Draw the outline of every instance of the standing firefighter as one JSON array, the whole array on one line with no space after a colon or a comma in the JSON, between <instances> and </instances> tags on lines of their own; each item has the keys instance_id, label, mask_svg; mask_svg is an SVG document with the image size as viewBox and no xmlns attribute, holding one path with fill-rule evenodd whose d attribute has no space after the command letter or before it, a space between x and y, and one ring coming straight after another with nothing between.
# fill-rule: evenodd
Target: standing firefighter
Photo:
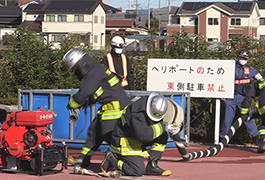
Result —
<instances>
[{"instance_id":1,"label":"standing firefighter","mask_svg":"<svg viewBox=\"0 0 265 180\"><path fill-rule=\"evenodd\" d=\"M241 110L241 117L243 121L247 121L248 120L250 116L250 112L249 112L251 104L252 101L254 97L258 97L259 95L259 109L258 113L253 113L252 118L261 116L262 124L258 127L259 131L259 147L257 152L260 153L261 153L265 152L265 79L261 79L254 82L248 91L246 97L242 103Z\"/></svg>"},{"instance_id":2,"label":"standing firefighter","mask_svg":"<svg viewBox=\"0 0 265 180\"><path fill-rule=\"evenodd\" d=\"M104 58L101 63L105 65L113 72L117 74L121 81L121 83L122 87L126 90L133 90L134 88L134 76L133 69L132 69L130 61L126 55L122 53L125 45L123 38L119 36L116 36L112 38L111 43L111 52L107 54Z\"/></svg>"},{"instance_id":3,"label":"standing firefighter","mask_svg":"<svg viewBox=\"0 0 265 180\"><path fill-rule=\"evenodd\" d=\"M85 53L77 49L73 49L68 51L63 58L63 62L68 66L68 68L73 70L77 76L81 81L81 83L79 91L71 97L67 106L70 112L75 111L79 112L79 109L86 104L93 104L97 102L103 105L98 109L96 117L93 120L89 128L85 145L82 149L80 156L76 157L68 156L68 163L75 165L75 164L79 164L83 167L88 167L90 164L90 158L95 152L105 139L110 145L111 134L114 128L117 119L121 118L122 111L130 102L129 98L126 95L123 88L122 88L119 80L116 75L111 72L108 68L103 65L98 63L98 61L90 57Z\"/></svg>"},{"instance_id":4,"label":"standing firefighter","mask_svg":"<svg viewBox=\"0 0 265 180\"><path fill-rule=\"evenodd\" d=\"M251 66L247 65L247 62L249 58L249 54L247 50L243 49L239 51L238 56L238 60L235 65L235 77L234 94L234 98L231 98L225 99L225 115L221 126L220 137L222 138L227 134L229 130L236 112L237 106L240 110L241 109L241 105L246 95L247 89L251 80L256 79L258 80L262 78L262 77L258 71ZM258 131L257 126L254 119L249 120L251 121L246 121L245 123L248 133L252 135L255 139L256 143L258 139Z\"/></svg>"},{"instance_id":5,"label":"standing firefighter","mask_svg":"<svg viewBox=\"0 0 265 180\"><path fill-rule=\"evenodd\" d=\"M111 147L111 150L116 153L117 159L112 151L108 151L101 165L101 170L105 172L109 171L111 168L120 170L123 174L133 176L151 175L160 176L170 176L171 171L162 169L158 165L158 161L161 157L165 149L168 138L166 130L168 126L162 121L168 108L168 103L165 97L152 92L152 94L143 97L131 104L125 109L122 117L118 120L113 132ZM145 157L149 157L147 165L145 168L144 159ZM151 146L149 154L144 147ZM170 127L171 132L176 130L174 127ZM177 132L171 134L175 134L181 129L177 129Z\"/></svg>"}]
</instances>

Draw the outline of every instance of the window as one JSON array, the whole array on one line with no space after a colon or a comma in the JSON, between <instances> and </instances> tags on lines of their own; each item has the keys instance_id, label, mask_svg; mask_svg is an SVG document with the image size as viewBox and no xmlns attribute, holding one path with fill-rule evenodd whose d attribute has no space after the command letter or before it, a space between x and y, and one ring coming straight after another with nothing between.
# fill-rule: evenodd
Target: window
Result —
<instances>
[{"instance_id":1,"label":"window","mask_svg":"<svg viewBox=\"0 0 265 180\"><path fill-rule=\"evenodd\" d=\"M260 35L260 40L264 42L265 40L265 35Z\"/></svg>"},{"instance_id":2,"label":"window","mask_svg":"<svg viewBox=\"0 0 265 180\"><path fill-rule=\"evenodd\" d=\"M192 25L197 26L198 24L198 18L196 17L193 17L189 18L189 25Z\"/></svg>"},{"instance_id":3,"label":"window","mask_svg":"<svg viewBox=\"0 0 265 180\"><path fill-rule=\"evenodd\" d=\"M60 22L66 22L66 15L58 15L57 21Z\"/></svg>"},{"instance_id":4,"label":"window","mask_svg":"<svg viewBox=\"0 0 265 180\"><path fill-rule=\"evenodd\" d=\"M265 25L265 18L260 18L260 25Z\"/></svg>"},{"instance_id":5,"label":"window","mask_svg":"<svg viewBox=\"0 0 265 180\"><path fill-rule=\"evenodd\" d=\"M54 42L60 42L63 38L67 37L65 35L61 35L57 34L59 35L52 35L51 37L51 41Z\"/></svg>"},{"instance_id":6,"label":"window","mask_svg":"<svg viewBox=\"0 0 265 180\"><path fill-rule=\"evenodd\" d=\"M90 43L90 33L86 34L74 34L75 38L77 38L79 41L79 43L84 43L85 45L89 45Z\"/></svg>"},{"instance_id":7,"label":"window","mask_svg":"<svg viewBox=\"0 0 265 180\"><path fill-rule=\"evenodd\" d=\"M217 18L208 18L208 25L219 25L219 19Z\"/></svg>"},{"instance_id":8,"label":"window","mask_svg":"<svg viewBox=\"0 0 265 180\"><path fill-rule=\"evenodd\" d=\"M84 22L84 15L75 15L74 18L74 22Z\"/></svg>"},{"instance_id":9,"label":"window","mask_svg":"<svg viewBox=\"0 0 265 180\"><path fill-rule=\"evenodd\" d=\"M241 25L241 19L239 18L231 18L230 26L231 25Z\"/></svg>"},{"instance_id":10,"label":"window","mask_svg":"<svg viewBox=\"0 0 265 180\"><path fill-rule=\"evenodd\" d=\"M86 35L82 35L81 33L80 37L80 41L83 42L87 41L86 40Z\"/></svg>"},{"instance_id":11,"label":"window","mask_svg":"<svg viewBox=\"0 0 265 180\"><path fill-rule=\"evenodd\" d=\"M104 23L105 20L103 19L105 19L104 16L101 16L101 24L105 24Z\"/></svg>"},{"instance_id":12,"label":"window","mask_svg":"<svg viewBox=\"0 0 265 180\"><path fill-rule=\"evenodd\" d=\"M218 42L218 38L208 38L208 40L207 38L208 42Z\"/></svg>"},{"instance_id":13,"label":"window","mask_svg":"<svg viewBox=\"0 0 265 180\"><path fill-rule=\"evenodd\" d=\"M230 34L228 35L229 39L234 39L232 38L238 37L238 38L243 34Z\"/></svg>"},{"instance_id":14,"label":"window","mask_svg":"<svg viewBox=\"0 0 265 180\"><path fill-rule=\"evenodd\" d=\"M94 23L97 24L98 22L98 16L94 16Z\"/></svg>"},{"instance_id":15,"label":"window","mask_svg":"<svg viewBox=\"0 0 265 180\"><path fill-rule=\"evenodd\" d=\"M97 35L94 35L94 43L98 43Z\"/></svg>"},{"instance_id":16,"label":"window","mask_svg":"<svg viewBox=\"0 0 265 180\"><path fill-rule=\"evenodd\" d=\"M170 24L178 24L179 26L180 22L180 17L178 16L174 16L176 15L170 17Z\"/></svg>"},{"instance_id":17,"label":"window","mask_svg":"<svg viewBox=\"0 0 265 180\"><path fill-rule=\"evenodd\" d=\"M55 22L55 15L46 15L46 21L49 22Z\"/></svg>"}]
</instances>

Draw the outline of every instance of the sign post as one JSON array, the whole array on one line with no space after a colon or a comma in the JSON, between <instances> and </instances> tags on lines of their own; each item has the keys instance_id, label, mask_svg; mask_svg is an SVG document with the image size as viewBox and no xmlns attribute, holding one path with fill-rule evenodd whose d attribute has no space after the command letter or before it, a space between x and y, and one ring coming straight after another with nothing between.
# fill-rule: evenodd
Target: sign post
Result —
<instances>
[{"instance_id":1,"label":"sign post","mask_svg":"<svg viewBox=\"0 0 265 180\"><path fill-rule=\"evenodd\" d=\"M218 144L219 138L220 114L220 98L234 98L234 87L235 65L235 60L216 60L194 59L148 59L147 82L147 91L161 91L184 92L190 92L190 97L203 98L216 98L216 105L215 128L215 144Z\"/></svg>"}]
</instances>

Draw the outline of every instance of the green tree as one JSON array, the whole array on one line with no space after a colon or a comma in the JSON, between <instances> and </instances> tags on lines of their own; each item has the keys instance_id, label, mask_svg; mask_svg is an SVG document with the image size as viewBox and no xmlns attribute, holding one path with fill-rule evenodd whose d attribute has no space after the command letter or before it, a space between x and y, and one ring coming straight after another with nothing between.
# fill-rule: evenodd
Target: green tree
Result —
<instances>
[{"instance_id":1,"label":"green tree","mask_svg":"<svg viewBox=\"0 0 265 180\"><path fill-rule=\"evenodd\" d=\"M0 4L4 5L5 7L5 5L8 6L17 6L17 0L0 0ZM6 5L6 3L7 3L7 4Z\"/></svg>"},{"instance_id":2,"label":"green tree","mask_svg":"<svg viewBox=\"0 0 265 180\"><path fill-rule=\"evenodd\" d=\"M10 49L4 52L3 60L1 62L1 72L6 72L1 75L1 79L7 78L3 85L1 81L1 96L5 96L6 91L12 94L17 93L17 89L21 89L28 88L32 89L47 88L50 86L50 80L49 71L51 63L50 54L51 54L50 45L44 43L44 39L40 36L38 40L36 36L32 31L26 29L18 28L13 36L10 40Z\"/></svg>"},{"instance_id":3,"label":"green tree","mask_svg":"<svg viewBox=\"0 0 265 180\"><path fill-rule=\"evenodd\" d=\"M69 71L62 61L63 56L66 52L74 47L81 48L86 52L89 52L89 47L78 47L78 40L73 36L71 35L67 38L61 40L61 48L58 50L53 50L52 44L48 43L44 37L40 35L38 35L29 28L22 29L20 26L11 37L8 43L10 45L8 50L1 51L0 72L0 77L2 80L0 83L0 97L3 98L17 95L18 89L70 89L79 87L79 82L73 72Z\"/></svg>"}]
</instances>

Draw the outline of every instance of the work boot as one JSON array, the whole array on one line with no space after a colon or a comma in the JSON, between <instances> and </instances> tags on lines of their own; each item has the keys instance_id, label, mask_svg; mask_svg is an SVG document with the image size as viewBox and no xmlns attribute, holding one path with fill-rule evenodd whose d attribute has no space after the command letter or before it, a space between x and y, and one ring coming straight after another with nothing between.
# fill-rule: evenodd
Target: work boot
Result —
<instances>
[{"instance_id":1,"label":"work boot","mask_svg":"<svg viewBox=\"0 0 265 180\"><path fill-rule=\"evenodd\" d=\"M157 165L158 163L157 161L159 160L156 158L149 158L148 165L147 163L146 170L146 175L162 176L167 176L171 175L171 171L169 170L164 170Z\"/></svg>"},{"instance_id":2,"label":"work boot","mask_svg":"<svg viewBox=\"0 0 265 180\"><path fill-rule=\"evenodd\" d=\"M258 128L259 132L259 136L258 134L259 140L259 146L257 152L260 153L264 153L265 151L265 127L264 125L260 125Z\"/></svg>"},{"instance_id":3,"label":"work boot","mask_svg":"<svg viewBox=\"0 0 265 180\"><path fill-rule=\"evenodd\" d=\"M265 139L264 135L260 137L259 142L259 146L257 152L258 153L264 153L265 151Z\"/></svg>"},{"instance_id":4,"label":"work boot","mask_svg":"<svg viewBox=\"0 0 265 180\"><path fill-rule=\"evenodd\" d=\"M254 137L253 138L254 145L259 146L260 142L260 139L258 135Z\"/></svg>"},{"instance_id":5,"label":"work boot","mask_svg":"<svg viewBox=\"0 0 265 180\"><path fill-rule=\"evenodd\" d=\"M70 156L69 155L67 160L69 164L74 165L79 165L84 168L85 168L89 167L90 163L90 156L81 156L81 155L77 157Z\"/></svg>"},{"instance_id":6,"label":"work boot","mask_svg":"<svg viewBox=\"0 0 265 180\"><path fill-rule=\"evenodd\" d=\"M102 162L100 167L102 172L107 172L112 168L116 170L117 168L117 163L118 161L113 153L114 152L108 151L107 152L103 161Z\"/></svg>"}]
</instances>

